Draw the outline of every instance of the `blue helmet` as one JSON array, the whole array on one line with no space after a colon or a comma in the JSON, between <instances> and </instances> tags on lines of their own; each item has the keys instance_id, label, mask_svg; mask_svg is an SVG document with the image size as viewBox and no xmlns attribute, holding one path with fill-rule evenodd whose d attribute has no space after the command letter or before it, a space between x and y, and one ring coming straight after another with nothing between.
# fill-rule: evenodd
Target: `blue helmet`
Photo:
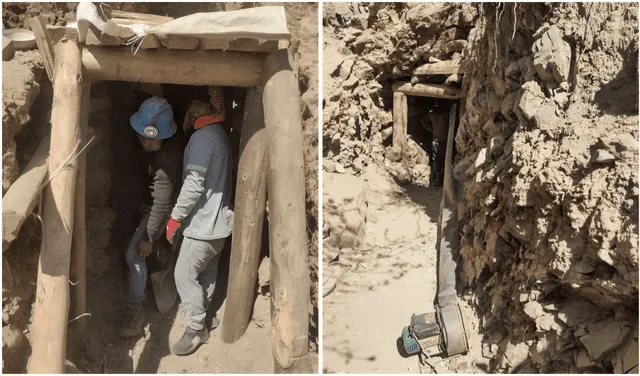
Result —
<instances>
[{"instance_id":1,"label":"blue helmet","mask_svg":"<svg viewBox=\"0 0 640 376\"><path fill-rule=\"evenodd\" d=\"M154 96L146 100L140 107L138 111L131 116L130 123L136 132L145 137L152 139L165 139L169 138L175 134L177 127L173 119L173 113L171 105L165 99Z\"/></svg>"}]
</instances>

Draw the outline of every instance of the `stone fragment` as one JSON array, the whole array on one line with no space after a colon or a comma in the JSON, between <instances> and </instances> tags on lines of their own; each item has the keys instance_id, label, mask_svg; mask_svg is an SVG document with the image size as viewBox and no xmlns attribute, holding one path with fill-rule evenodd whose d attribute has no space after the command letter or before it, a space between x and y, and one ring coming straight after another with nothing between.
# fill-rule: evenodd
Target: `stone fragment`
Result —
<instances>
[{"instance_id":1,"label":"stone fragment","mask_svg":"<svg viewBox=\"0 0 640 376\"><path fill-rule=\"evenodd\" d=\"M565 303L560 309L558 313L558 318L566 324L567 326L572 327L589 320L597 316L601 313L601 309L596 306L588 300L577 298L566 301Z\"/></svg>"},{"instance_id":2,"label":"stone fragment","mask_svg":"<svg viewBox=\"0 0 640 376\"><path fill-rule=\"evenodd\" d=\"M617 350L616 349L616 354L612 362L614 366L614 372L618 374L631 373L632 368L637 366L639 361L638 346L638 333L636 327L635 331L634 336L630 337L626 344Z\"/></svg>"},{"instance_id":3,"label":"stone fragment","mask_svg":"<svg viewBox=\"0 0 640 376\"><path fill-rule=\"evenodd\" d=\"M324 171L331 173L335 172L336 168L336 162L330 159L324 159L323 162L323 167Z\"/></svg>"},{"instance_id":4,"label":"stone fragment","mask_svg":"<svg viewBox=\"0 0 640 376\"><path fill-rule=\"evenodd\" d=\"M529 352L529 346L522 342L515 345L508 343L504 354L505 360L510 367L515 367L519 366L525 362L528 358Z\"/></svg>"},{"instance_id":5,"label":"stone fragment","mask_svg":"<svg viewBox=\"0 0 640 376\"><path fill-rule=\"evenodd\" d=\"M514 112L517 107L520 112L527 120L531 120L536 113L540 108L544 102L545 97L537 83L532 81L525 83L522 87L522 93L519 99L515 105Z\"/></svg>"},{"instance_id":6,"label":"stone fragment","mask_svg":"<svg viewBox=\"0 0 640 376\"><path fill-rule=\"evenodd\" d=\"M615 162L616 159L614 155L603 149L597 149L594 153L592 157L592 161L595 163L604 163L602 164Z\"/></svg>"},{"instance_id":7,"label":"stone fragment","mask_svg":"<svg viewBox=\"0 0 640 376\"><path fill-rule=\"evenodd\" d=\"M489 149L490 153L493 157L497 157L501 152L502 154L502 148L504 144L505 140L504 141L504 136L501 134L491 138L489 145Z\"/></svg>"},{"instance_id":8,"label":"stone fragment","mask_svg":"<svg viewBox=\"0 0 640 376\"><path fill-rule=\"evenodd\" d=\"M351 76L351 77L344 81L342 84L343 89L348 90L350 90L356 87L358 83L358 78L354 76Z\"/></svg>"},{"instance_id":9,"label":"stone fragment","mask_svg":"<svg viewBox=\"0 0 640 376\"><path fill-rule=\"evenodd\" d=\"M479 152L477 157L475 161L475 167L478 168L482 167L487 164L490 160L488 153L488 148L484 148L479 151Z\"/></svg>"},{"instance_id":10,"label":"stone fragment","mask_svg":"<svg viewBox=\"0 0 640 376\"><path fill-rule=\"evenodd\" d=\"M345 169L343 165L340 163L336 162L336 166L335 171L340 174L344 174L345 173Z\"/></svg>"},{"instance_id":11,"label":"stone fragment","mask_svg":"<svg viewBox=\"0 0 640 376\"><path fill-rule=\"evenodd\" d=\"M545 130L551 130L557 128L557 123L559 119L556 115L556 107L554 103L545 101L538 109L530 120L538 129Z\"/></svg>"},{"instance_id":12,"label":"stone fragment","mask_svg":"<svg viewBox=\"0 0 640 376\"><path fill-rule=\"evenodd\" d=\"M538 75L542 81L548 81L554 80L558 83L568 81L571 57L571 49L568 43L563 40L562 35L559 28L554 25L544 32L538 40L533 44L534 62L534 66Z\"/></svg>"},{"instance_id":13,"label":"stone fragment","mask_svg":"<svg viewBox=\"0 0 640 376\"><path fill-rule=\"evenodd\" d=\"M580 350L577 355L575 360L575 364L577 368L581 369L590 367L596 364L595 362L589 355L586 350Z\"/></svg>"},{"instance_id":14,"label":"stone fragment","mask_svg":"<svg viewBox=\"0 0 640 376\"><path fill-rule=\"evenodd\" d=\"M549 24L545 22L534 34L533 37L535 39L539 39L543 34L549 30L550 26Z\"/></svg>"},{"instance_id":15,"label":"stone fragment","mask_svg":"<svg viewBox=\"0 0 640 376\"><path fill-rule=\"evenodd\" d=\"M393 127L390 126L382 130L381 133L382 140L387 140L393 133Z\"/></svg>"},{"instance_id":16,"label":"stone fragment","mask_svg":"<svg viewBox=\"0 0 640 376\"><path fill-rule=\"evenodd\" d=\"M354 65L354 60L349 58L344 60L340 66L339 74L343 79L347 79L351 73L352 69Z\"/></svg>"},{"instance_id":17,"label":"stone fragment","mask_svg":"<svg viewBox=\"0 0 640 376\"><path fill-rule=\"evenodd\" d=\"M618 348L631 329L630 324L624 321L615 321L613 320L605 324L602 322L597 322L592 324L587 327L587 334L579 338L591 357L596 360L600 359L603 355L612 350Z\"/></svg>"}]
</instances>

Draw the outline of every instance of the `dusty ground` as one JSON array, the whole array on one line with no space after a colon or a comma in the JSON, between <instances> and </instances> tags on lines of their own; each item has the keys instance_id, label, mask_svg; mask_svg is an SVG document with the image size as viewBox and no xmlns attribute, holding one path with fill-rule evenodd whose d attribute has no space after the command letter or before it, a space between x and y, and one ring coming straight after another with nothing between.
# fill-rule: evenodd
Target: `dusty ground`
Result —
<instances>
[{"instance_id":1,"label":"dusty ground","mask_svg":"<svg viewBox=\"0 0 640 376\"><path fill-rule=\"evenodd\" d=\"M253 319L243 337L233 345L223 345L215 329L211 338L195 355L181 358L170 354L169 347L184 331L184 317L176 307L164 316L157 313L150 286L146 303L148 318L144 337L122 341L114 335L123 306L127 280L122 251L124 230L131 213L121 208L130 188L117 182L125 181L136 168L129 157L120 158L113 150L129 150L117 129L126 122L124 115L107 111L90 116L90 126L102 131L102 139L88 150L88 165L91 172L87 180L88 266L88 310L91 314L87 331L78 334L70 324L68 357L80 370L89 372L150 373L267 373L274 371L270 342L270 331L268 258L261 267L259 293L256 299ZM288 18L295 60L294 70L299 79L302 99L307 196L307 209L312 287L310 345L312 368L317 366L317 195L317 6L313 4L284 4ZM3 158L3 183L18 175L20 166L27 160L38 140L47 131L51 101L51 90L36 50L26 53L18 52L11 62L3 64L3 139L3 154L16 153L15 164L12 158ZM39 231L35 219L24 225L20 237L3 257L3 371L23 372L29 352L29 332L39 245ZM29 17L42 13L53 25L75 21L75 3L3 3L3 19L8 27L24 27ZM125 10L169 15L176 17L200 11L233 10L262 3L191 3L178 5L155 3L111 3L112 7ZM213 309L221 319L225 310L227 254L226 261L221 262L221 270ZM109 90L101 85L94 85L92 96L107 98ZM38 96L38 88L43 85L47 101ZM12 174L4 173L8 165ZM27 131L17 134L22 127ZM17 145L11 144L15 136Z\"/></svg>"},{"instance_id":2,"label":"dusty ground","mask_svg":"<svg viewBox=\"0 0 640 376\"><path fill-rule=\"evenodd\" d=\"M417 357L402 358L396 347L403 327L407 325L412 314L432 311L436 290L436 262L437 218L442 192L441 188L413 186L402 188L395 183L392 176L377 166L370 166L358 177L338 174L324 173L325 200L337 198L331 191L340 189L345 202L358 195L366 196L366 231L363 244L356 249L342 248L338 258L325 268L325 281L337 276L338 282L334 291L324 298L323 370L327 373L409 373L430 373L431 369L421 366ZM469 338L472 349L469 355L458 357L451 370L447 361L437 365L439 371L475 373L480 371L484 359L477 354L481 349L481 338L476 335ZM477 327L478 321L469 307L463 304L470 328ZM332 212L326 215L331 220Z\"/></svg>"},{"instance_id":3,"label":"dusty ground","mask_svg":"<svg viewBox=\"0 0 640 376\"><path fill-rule=\"evenodd\" d=\"M391 83L396 79L450 84L466 91L456 135L454 174L460 210L461 247L457 290L472 318L472 356L442 363L439 371L494 372L637 372L638 302L638 33L637 4L558 3L554 4L326 3L324 17L324 171L367 178L371 166L392 176L397 189L416 186L427 162L420 155L416 136L409 128L408 155L403 161L391 146ZM331 295L324 299L329 307L342 315L326 315L326 344L350 350L325 356L328 371L350 370L349 362L385 370L385 358L398 369L412 368L386 342L363 330L369 316L359 319L343 317L353 311L373 315L376 310L389 311L386 301L374 305L360 297L374 292L353 293L349 299ZM357 202L368 201L367 195L352 195L337 185L332 193L325 186L324 263L332 266L353 254L364 254L363 258L378 260L379 252L364 245L378 219L370 220ZM414 68L433 60L460 60L467 70L463 77L411 76ZM356 281L376 280L374 272L350 270L343 275L345 287L339 278L334 295ZM396 229L410 228L422 215L395 222ZM403 295L410 284L395 283L394 290ZM350 360L350 353L379 360ZM420 291L416 295L428 301L433 297ZM397 256L409 262L413 256Z\"/></svg>"}]
</instances>

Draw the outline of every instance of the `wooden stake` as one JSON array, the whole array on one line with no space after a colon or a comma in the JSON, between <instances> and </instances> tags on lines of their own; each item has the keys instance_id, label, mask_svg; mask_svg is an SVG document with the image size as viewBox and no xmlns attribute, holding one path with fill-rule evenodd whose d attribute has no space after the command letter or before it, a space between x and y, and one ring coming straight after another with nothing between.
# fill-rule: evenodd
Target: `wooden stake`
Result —
<instances>
[{"instance_id":1,"label":"wooden stake","mask_svg":"<svg viewBox=\"0 0 640 376\"><path fill-rule=\"evenodd\" d=\"M393 83L393 88L394 92L399 92L408 95L439 98L450 99L460 99L463 95L462 90L452 86L449 86L433 84L420 83L413 85L411 83L402 81Z\"/></svg>"},{"instance_id":2,"label":"wooden stake","mask_svg":"<svg viewBox=\"0 0 640 376\"><path fill-rule=\"evenodd\" d=\"M31 17L29 21L31 28L33 32L48 76L50 81L53 82L55 65L54 60L53 49L51 39L46 27L46 19L42 16Z\"/></svg>"},{"instance_id":3,"label":"wooden stake","mask_svg":"<svg viewBox=\"0 0 640 376\"><path fill-rule=\"evenodd\" d=\"M70 264L76 179L77 158L68 158L80 149L79 141L80 137L79 124L82 90L82 69L80 49L73 41L63 40L56 47L56 64L51 121L51 142L49 162L49 176L53 179L44 191L43 231L37 281L36 296L34 304L33 324L31 330L32 352L28 367L28 373L64 373L68 314L69 310L69 268Z\"/></svg>"},{"instance_id":4,"label":"wooden stake","mask_svg":"<svg viewBox=\"0 0 640 376\"><path fill-rule=\"evenodd\" d=\"M256 284L266 203L266 167L267 169L264 121L262 106L262 89L252 89L247 94L246 107L240 143L240 158L238 168L238 176L235 201L235 213L234 234L232 242L227 299L221 334L224 343L233 343L243 335L250 321L256 290Z\"/></svg>"},{"instance_id":5,"label":"wooden stake","mask_svg":"<svg viewBox=\"0 0 640 376\"><path fill-rule=\"evenodd\" d=\"M406 146L407 125L408 113L407 96L400 92L394 92L393 99L393 139L392 137L393 146L402 156L404 158Z\"/></svg>"},{"instance_id":6,"label":"wooden stake","mask_svg":"<svg viewBox=\"0 0 640 376\"><path fill-rule=\"evenodd\" d=\"M82 61L88 80L93 81L126 81L150 83L163 83L189 85L256 87L259 85L264 59L264 55L252 53L192 50L193 51L161 50L153 51L139 50L134 57L129 47L119 48L90 47L83 48Z\"/></svg>"},{"instance_id":7,"label":"wooden stake","mask_svg":"<svg viewBox=\"0 0 640 376\"><path fill-rule=\"evenodd\" d=\"M88 316L80 316L86 312L86 208L85 204L86 192L86 157L87 149L78 158L78 168L76 180L74 210L71 269L70 275L71 281L75 283L71 288L71 304L69 320L74 320L73 327L76 328L78 333L82 333L86 327ZM91 84L86 84L83 89L82 96L82 104L79 125L81 145L83 146L87 143L89 109L91 101L90 94Z\"/></svg>"},{"instance_id":8,"label":"wooden stake","mask_svg":"<svg viewBox=\"0 0 640 376\"><path fill-rule=\"evenodd\" d=\"M310 284L308 265L308 252L306 230L302 124L298 83L289 63L287 50L280 50L269 55L265 62L263 77L264 92L263 97L265 124L267 139L268 166L267 171L271 262L272 328L272 348L276 365L276 371L282 369L293 369L303 374L308 366L308 340Z\"/></svg>"},{"instance_id":9,"label":"wooden stake","mask_svg":"<svg viewBox=\"0 0 640 376\"><path fill-rule=\"evenodd\" d=\"M20 176L11 186L4 196L3 201L2 213L3 219L2 225L3 229L3 253L7 249L12 242L17 238L22 225L26 219L33 211L39 201L43 183L48 172L47 158L49 153L50 141L50 137L45 137L39 145L35 153L25 168L24 172Z\"/></svg>"}]
</instances>

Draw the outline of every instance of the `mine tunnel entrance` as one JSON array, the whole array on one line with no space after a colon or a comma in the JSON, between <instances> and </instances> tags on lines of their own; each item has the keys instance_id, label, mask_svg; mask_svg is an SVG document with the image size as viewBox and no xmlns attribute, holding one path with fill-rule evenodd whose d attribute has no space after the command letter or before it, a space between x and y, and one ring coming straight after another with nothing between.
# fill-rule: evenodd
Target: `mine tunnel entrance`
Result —
<instances>
[{"instance_id":1,"label":"mine tunnel entrance","mask_svg":"<svg viewBox=\"0 0 640 376\"><path fill-rule=\"evenodd\" d=\"M456 127L460 107L458 103L462 96L462 90L456 86L431 83L438 80L439 75L430 75L425 82L419 82L397 81L393 83L393 151L392 155L409 169L411 174L411 181L414 185L436 187L442 187L444 183L445 158L450 127Z\"/></svg>"},{"instance_id":2,"label":"mine tunnel entrance","mask_svg":"<svg viewBox=\"0 0 640 376\"><path fill-rule=\"evenodd\" d=\"M429 186L436 187L442 187L444 176L444 167L450 112L451 107L457 102L454 100L428 97L408 96L407 99L408 110L407 121L407 135L411 138L425 151L429 164Z\"/></svg>"},{"instance_id":3,"label":"mine tunnel entrance","mask_svg":"<svg viewBox=\"0 0 640 376\"><path fill-rule=\"evenodd\" d=\"M174 136L179 144L181 158L189 136L181 128L192 99L209 103L208 86L195 86L164 84L150 85L119 81L111 81L92 85L88 140L94 138L87 150L86 200L87 212L87 311L91 313L93 322L101 322L101 325L90 325L79 341L75 335L70 336L68 356L74 363L91 372L100 372L104 369L131 371L133 364L124 364L114 367L113 362L119 358L126 359L130 344L122 339L105 350L107 332L116 332L119 326L117 320L126 308L128 297L129 266L126 261L125 250L142 218L142 207L152 202L152 178L149 173L150 156L143 149L136 133L130 124L130 118L145 100L154 95L165 98L172 107L177 130ZM239 130L234 128L243 115L245 105L239 100L247 91L241 88L222 87L225 111L224 129L230 142L232 158L232 203L235 199L237 159L239 145ZM147 276L145 307L150 325L151 340L168 337L168 332L177 315L177 304L163 316L157 312L151 278ZM226 297L231 242L228 238L221 257L214 299L209 309L210 314L218 311ZM169 354L169 349L142 348L138 356L156 358ZM148 258L147 263L148 274L161 267ZM154 371L154 361L138 366L138 370ZM159 324L168 320L170 325Z\"/></svg>"}]
</instances>

